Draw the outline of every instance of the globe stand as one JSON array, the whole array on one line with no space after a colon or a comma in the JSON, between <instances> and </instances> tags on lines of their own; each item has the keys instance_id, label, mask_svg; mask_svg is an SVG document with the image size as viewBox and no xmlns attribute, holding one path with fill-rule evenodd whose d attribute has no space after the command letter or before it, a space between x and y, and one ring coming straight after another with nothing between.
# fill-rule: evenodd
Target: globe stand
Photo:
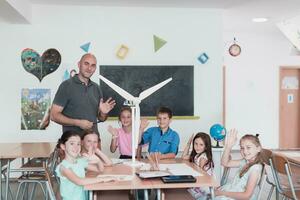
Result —
<instances>
[{"instance_id":1,"label":"globe stand","mask_svg":"<svg viewBox=\"0 0 300 200\"><path fill-rule=\"evenodd\" d=\"M216 142L217 142L215 146L212 147L214 148L222 148L224 147L219 145L219 141L216 140Z\"/></svg>"}]
</instances>

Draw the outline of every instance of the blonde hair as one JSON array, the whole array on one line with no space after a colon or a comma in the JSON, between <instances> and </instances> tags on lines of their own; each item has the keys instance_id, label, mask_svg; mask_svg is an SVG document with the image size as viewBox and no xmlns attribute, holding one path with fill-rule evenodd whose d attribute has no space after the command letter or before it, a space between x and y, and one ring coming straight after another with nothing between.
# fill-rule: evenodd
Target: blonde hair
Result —
<instances>
[{"instance_id":1,"label":"blonde hair","mask_svg":"<svg viewBox=\"0 0 300 200\"><path fill-rule=\"evenodd\" d=\"M264 159L262 153L263 152L258 152L257 156L256 157L253 162L251 162L245 165L242 169L239 175L240 177L241 178L253 165L258 164L262 164L260 165L264 166ZM258 134L255 135L247 134L240 139L240 145L243 140L248 140L252 142L256 147L260 147L262 150L262 147L258 137L260 135Z\"/></svg>"}]
</instances>

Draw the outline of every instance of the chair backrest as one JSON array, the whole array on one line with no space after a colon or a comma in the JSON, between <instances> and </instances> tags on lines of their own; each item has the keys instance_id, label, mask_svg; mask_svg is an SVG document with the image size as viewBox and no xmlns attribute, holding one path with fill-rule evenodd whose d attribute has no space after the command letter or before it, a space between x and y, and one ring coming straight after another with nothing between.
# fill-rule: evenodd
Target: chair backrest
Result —
<instances>
[{"instance_id":1,"label":"chair backrest","mask_svg":"<svg viewBox=\"0 0 300 200\"><path fill-rule=\"evenodd\" d=\"M59 162L59 149L57 148L55 148L53 152L51 154L48 160L47 161L47 166L48 170L52 173L50 174L54 174L55 169L57 165Z\"/></svg>"},{"instance_id":2,"label":"chair backrest","mask_svg":"<svg viewBox=\"0 0 300 200\"><path fill-rule=\"evenodd\" d=\"M275 179L273 175L272 169L271 168L272 156L273 152L271 150L267 149L262 149L262 155L264 162L265 166L266 178L267 183L270 184L275 187L276 183L275 185Z\"/></svg>"},{"instance_id":3,"label":"chair backrest","mask_svg":"<svg viewBox=\"0 0 300 200\"><path fill-rule=\"evenodd\" d=\"M220 183L221 186L226 184L228 180L230 172L230 168L228 167L224 167L223 170L223 172ZM232 156L230 154L229 156L229 160L231 160Z\"/></svg>"},{"instance_id":4,"label":"chair backrest","mask_svg":"<svg viewBox=\"0 0 300 200\"><path fill-rule=\"evenodd\" d=\"M230 172L230 168L228 167L224 167L223 172L220 183L221 186L226 184L227 183Z\"/></svg>"},{"instance_id":5,"label":"chair backrest","mask_svg":"<svg viewBox=\"0 0 300 200\"><path fill-rule=\"evenodd\" d=\"M283 155L278 153L273 153L272 158L271 167L274 174L275 181L277 190L282 194L289 198L293 199L297 199L295 192L294 187L292 180L290 167L288 159Z\"/></svg>"},{"instance_id":6,"label":"chair backrest","mask_svg":"<svg viewBox=\"0 0 300 200\"><path fill-rule=\"evenodd\" d=\"M260 199L262 192L262 190L266 181L267 176L266 172L266 168L264 167L259 181L258 184L258 188L259 188L257 196L257 199Z\"/></svg>"},{"instance_id":7,"label":"chair backrest","mask_svg":"<svg viewBox=\"0 0 300 200\"><path fill-rule=\"evenodd\" d=\"M46 185L47 187L48 192L50 199L51 200L56 200L56 198L53 187L54 185L52 177L52 174L47 165L44 162L43 166L44 164L45 173L47 181Z\"/></svg>"}]
</instances>

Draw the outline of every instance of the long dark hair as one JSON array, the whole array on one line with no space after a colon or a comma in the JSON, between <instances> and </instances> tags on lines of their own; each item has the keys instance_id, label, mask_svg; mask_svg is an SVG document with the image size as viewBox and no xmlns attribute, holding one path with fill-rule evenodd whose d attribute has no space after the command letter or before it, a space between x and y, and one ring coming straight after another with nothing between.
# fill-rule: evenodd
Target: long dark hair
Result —
<instances>
[{"instance_id":1,"label":"long dark hair","mask_svg":"<svg viewBox=\"0 0 300 200\"><path fill-rule=\"evenodd\" d=\"M209 135L203 132L199 132L194 136L192 146L192 150L189 161L192 162L194 162L196 156L200 156L201 154L205 153L207 157L207 161L203 167L209 169L214 167L214 163L212 157L212 151L211 144L211 140ZM194 145L195 141L197 138L201 138L204 143L205 147L204 151L198 155L194 148Z\"/></svg>"},{"instance_id":2,"label":"long dark hair","mask_svg":"<svg viewBox=\"0 0 300 200\"><path fill-rule=\"evenodd\" d=\"M56 146L56 148L61 149L60 145L63 144L65 144L68 140L70 137L74 136L78 136L80 139L80 134L77 132L73 131L69 130L71 131L65 131L62 135L60 139L59 138Z\"/></svg>"},{"instance_id":3,"label":"long dark hair","mask_svg":"<svg viewBox=\"0 0 300 200\"><path fill-rule=\"evenodd\" d=\"M250 162L245 165L242 169L239 175L240 177L241 178L252 166L256 164L261 164L264 168L264 155L263 157L262 152L259 152L253 162ZM260 147L262 150L262 147L258 137L260 135L258 134L254 135L256 136L249 134L245 134L240 140L240 145L242 140L248 140L252 142L256 147Z\"/></svg>"}]
</instances>

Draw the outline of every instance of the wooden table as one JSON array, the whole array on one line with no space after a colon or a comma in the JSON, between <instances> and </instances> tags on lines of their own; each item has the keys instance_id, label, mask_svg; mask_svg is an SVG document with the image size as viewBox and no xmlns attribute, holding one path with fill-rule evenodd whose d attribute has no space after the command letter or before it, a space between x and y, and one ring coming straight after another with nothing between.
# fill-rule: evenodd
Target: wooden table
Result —
<instances>
[{"instance_id":1,"label":"wooden table","mask_svg":"<svg viewBox=\"0 0 300 200\"><path fill-rule=\"evenodd\" d=\"M196 177L198 182L194 183L183 183L173 184L175 183L169 184L163 183L159 178L149 179L141 179L135 174L138 169L124 164L117 164L111 167L106 167L102 175L132 175L133 179L130 181L121 181L105 183L100 183L88 185L84 186L84 189L90 191L90 199L96 199L96 195L94 195L94 191L113 190L145 190L144 194L147 194L147 189L158 189L158 197L161 189L172 188L185 188L206 186L209 187L213 197L214 197L213 188L218 186L218 184L214 177L208 175L198 167L192 163L179 159L174 160L163 160L159 162L163 164L172 163L184 163L203 174L203 176ZM88 173L87 176L90 177L95 176L95 174ZM147 200L147 195L146 198Z\"/></svg>"},{"instance_id":2,"label":"wooden table","mask_svg":"<svg viewBox=\"0 0 300 200\"><path fill-rule=\"evenodd\" d=\"M37 157L46 158L50 156L50 155L53 151L55 149L56 143L0 143L0 169L2 173L2 161L6 159L8 159L7 166L7 174L5 182L6 182L5 198L3 199L7 200L8 196L8 190L9 174L11 170L10 168L10 164L11 160L13 160L17 158L30 158ZM0 194L3 194L2 193L2 178L1 176L0 187ZM2 195L0 195L0 200L2 199Z\"/></svg>"}]
</instances>

